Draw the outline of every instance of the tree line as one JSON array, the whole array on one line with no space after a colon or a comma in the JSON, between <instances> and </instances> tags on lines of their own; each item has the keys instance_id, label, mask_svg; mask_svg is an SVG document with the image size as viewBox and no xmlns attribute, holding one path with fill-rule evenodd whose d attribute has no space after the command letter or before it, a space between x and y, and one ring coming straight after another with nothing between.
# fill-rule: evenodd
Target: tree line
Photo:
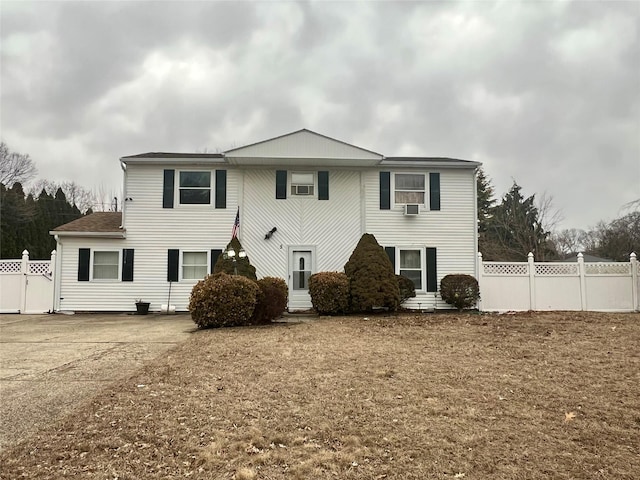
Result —
<instances>
[{"instance_id":1,"label":"tree line","mask_svg":"<svg viewBox=\"0 0 640 480\"><path fill-rule=\"evenodd\" d=\"M640 256L640 199L625 206L627 213L609 223L601 221L594 227L587 230L577 229L557 229L562 214L552 206L552 198L543 195L537 200L535 194L525 198L522 193L522 189L515 181L510 189L498 202L494 196L494 188L484 171L480 169L477 176L478 246L484 260L493 261L526 261L529 252L533 253L535 261L548 261L559 260L575 255L580 252L615 261L628 261L632 251Z\"/></svg>"},{"instance_id":2,"label":"tree line","mask_svg":"<svg viewBox=\"0 0 640 480\"><path fill-rule=\"evenodd\" d=\"M28 250L31 259L48 259L52 250L56 248L55 239L48 233L53 229L94 211L109 210L111 205L106 206L99 200L105 197L104 192L92 192L72 182L57 183L49 180L41 180L30 182L37 176L37 168L29 155L11 151L5 142L0 142L0 258L20 258L23 250ZM31 182L31 187L26 191L24 185Z\"/></svg>"}]
</instances>

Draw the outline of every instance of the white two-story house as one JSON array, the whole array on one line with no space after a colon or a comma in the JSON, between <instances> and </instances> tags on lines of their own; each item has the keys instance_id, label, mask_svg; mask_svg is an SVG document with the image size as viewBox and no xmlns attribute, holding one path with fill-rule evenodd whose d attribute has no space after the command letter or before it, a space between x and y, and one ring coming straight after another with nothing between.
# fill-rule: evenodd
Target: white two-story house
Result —
<instances>
[{"instance_id":1,"label":"white two-story house","mask_svg":"<svg viewBox=\"0 0 640 480\"><path fill-rule=\"evenodd\" d=\"M240 220L238 237L258 275L281 277L289 284L289 310L311 308L307 287L308 275L322 271L341 271L363 233L373 234L389 255L396 272L414 280L417 296L404 305L411 308L448 308L438 295L440 278L451 273L476 274L477 237L476 218L476 171L480 163L448 158L412 157L388 157L305 129L219 154L150 153L121 157L120 162L124 178L122 212L94 213L52 230L58 243L55 282L55 311L134 311L137 298L151 303L151 311L159 311L162 305L174 305L178 311L187 310L190 293L196 282L212 271L213 265L230 240L237 212Z\"/></svg>"}]
</instances>

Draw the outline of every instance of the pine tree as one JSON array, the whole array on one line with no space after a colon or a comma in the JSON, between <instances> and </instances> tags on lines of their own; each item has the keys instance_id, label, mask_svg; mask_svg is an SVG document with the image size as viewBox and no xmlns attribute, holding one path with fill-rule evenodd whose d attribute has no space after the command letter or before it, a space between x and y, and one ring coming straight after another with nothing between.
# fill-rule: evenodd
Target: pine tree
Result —
<instances>
[{"instance_id":1,"label":"pine tree","mask_svg":"<svg viewBox=\"0 0 640 480\"><path fill-rule=\"evenodd\" d=\"M489 179L481 167L478 171L476 180L477 188L478 242L478 249L486 256L490 246L488 245L487 232L489 228L489 224L493 216L493 212L495 208L496 199L494 197L494 189Z\"/></svg>"}]
</instances>

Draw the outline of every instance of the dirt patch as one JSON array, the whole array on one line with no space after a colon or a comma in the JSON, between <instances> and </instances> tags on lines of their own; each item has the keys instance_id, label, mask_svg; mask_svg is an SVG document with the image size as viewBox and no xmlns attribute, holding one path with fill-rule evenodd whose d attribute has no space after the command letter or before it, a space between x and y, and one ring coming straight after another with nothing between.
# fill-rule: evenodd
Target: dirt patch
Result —
<instances>
[{"instance_id":1,"label":"dirt patch","mask_svg":"<svg viewBox=\"0 0 640 480\"><path fill-rule=\"evenodd\" d=\"M638 478L640 467L640 316L636 314L557 313L491 316L458 314L359 318L322 318L315 322L203 331L82 405L71 416L1 453L0 478L58 478L66 476L107 479L224 478L232 479L385 478L494 478L503 479Z\"/></svg>"}]
</instances>

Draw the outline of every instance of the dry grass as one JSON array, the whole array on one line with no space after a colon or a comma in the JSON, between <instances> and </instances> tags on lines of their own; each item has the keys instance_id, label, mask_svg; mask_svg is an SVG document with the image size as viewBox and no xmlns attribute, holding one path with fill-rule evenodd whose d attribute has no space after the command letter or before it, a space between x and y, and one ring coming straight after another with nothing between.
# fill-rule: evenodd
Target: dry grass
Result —
<instances>
[{"instance_id":1,"label":"dry grass","mask_svg":"<svg viewBox=\"0 0 640 480\"><path fill-rule=\"evenodd\" d=\"M308 323L203 331L124 381L103 392L56 425L1 453L0 478L63 478L129 479L210 478L245 480L272 479L425 479L429 478L502 479L640 479L640 314L559 313L492 316L443 314L417 316L323 319Z\"/></svg>"}]
</instances>

